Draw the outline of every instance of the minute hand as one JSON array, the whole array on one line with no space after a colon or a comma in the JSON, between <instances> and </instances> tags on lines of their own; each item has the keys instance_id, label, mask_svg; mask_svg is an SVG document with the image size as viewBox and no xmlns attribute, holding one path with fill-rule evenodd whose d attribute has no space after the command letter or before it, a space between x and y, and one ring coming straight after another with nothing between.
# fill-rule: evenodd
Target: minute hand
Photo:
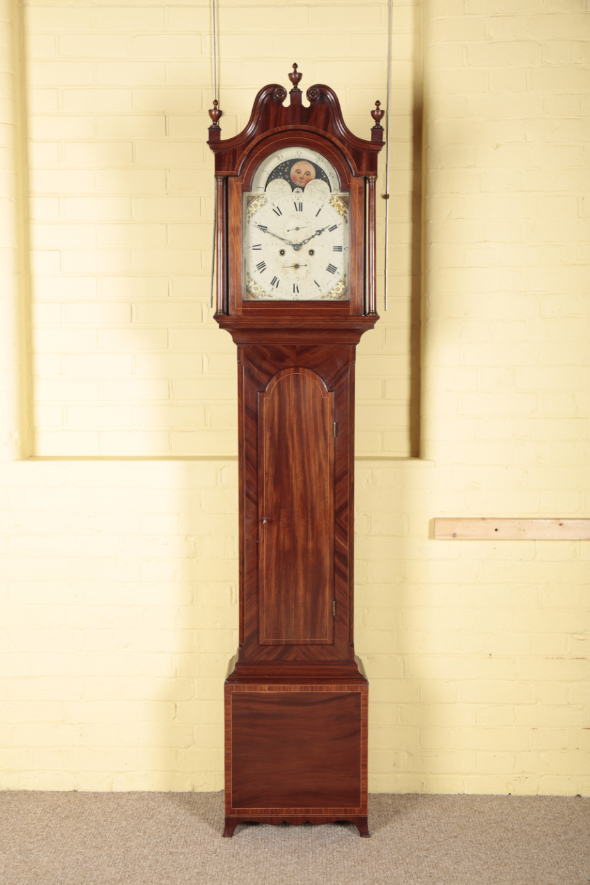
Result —
<instances>
[{"instance_id":1,"label":"minute hand","mask_svg":"<svg viewBox=\"0 0 590 885\"><path fill-rule=\"evenodd\" d=\"M256 226L264 232L292 246L293 244L288 240L272 232L265 227L257 223Z\"/></svg>"},{"instance_id":2,"label":"minute hand","mask_svg":"<svg viewBox=\"0 0 590 885\"><path fill-rule=\"evenodd\" d=\"M302 241L299 245L300 248L307 243L312 239L317 236L324 232L329 226L330 225L327 225L323 228L318 230L313 234L307 238Z\"/></svg>"}]
</instances>

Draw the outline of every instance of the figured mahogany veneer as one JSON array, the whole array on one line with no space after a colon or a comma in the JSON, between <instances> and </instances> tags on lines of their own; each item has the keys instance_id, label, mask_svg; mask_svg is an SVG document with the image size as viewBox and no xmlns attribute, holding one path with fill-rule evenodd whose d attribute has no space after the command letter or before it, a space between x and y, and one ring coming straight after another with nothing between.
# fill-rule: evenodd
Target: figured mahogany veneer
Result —
<instances>
[{"instance_id":1,"label":"figured mahogany veneer","mask_svg":"<svg viewBox=\"0 0 590 885\"><path fill-rule=\"evenodd\" d=\"M240 166L257 142L274 132L287 129L296 130L297 136L307 132L315 136L323 136L331 142L340 154L345 156L355 176L377 175L377 155L382 148L383 129L378 125L379 138L369 142L354 135L345 124L337 95L330 87L318 83L307 89L306 96L310 104L307 108L302 103L302 92L296 85L290 92L290 105L284 106L288 91L279 84L269 84L261 89L256 96L249 121L244 130L232 138L221 141L221 129L217 124L209 127L209 146L215 155L215 174L227 176L239 174ZM378 111L382 119L383 112ZM291 138L291 144L297 139Z\"/></svg>"},{"instance_id":2,"label":"figured mahogany veneer","mask_svg":"<svg viewBox=\"0 0 590 885\"><path fill-rule=\"evenodd\" d=\"M336 805L348 810L360 808L361 800L360 780L355 768L360 766L361 736L361 691L323 690L317 693L299 686L296 692L277 691L231 692L232 776L232 791L228 798L232 809L255 813L269 808L271 813L280 814L285 807L306 812ZM306 720L307 728L304 732L298 727L302 717Z\"/></svg>"},{"instance_id":3,"label":"figured mahogany veneer","mask_svg":"<svg viewBox=\"0 0 590 885\"><path fill-rule=\"evenodd\" d=\"M318 823L345 820L356 823L362 836L367 836L367 731L368 683L355 658L353 642L354 371L356 343L377 321L375 297L375 181L383 134L379 104L373 112L372 141L361 140L346 128L335 92L322 84L307 89L308 107L303 106L299 72L294 65L289 105L285 105L286 89L275 84L264 87L256 97L250 121L241 134L221 142L218 105L212 109L208 143L215 154L217 186L217 321L238 346L240 585L240 626L237 662L225 685L226 837L243 821ZM293 145L318 151L330 161L350 199L349 301L243 301L242 206L258 164L279 148Z\"/></svg>"},{"instance_id":4,"label":"figured mahogany veneer","mask_svg":"<svg viewBox=\"0 0 590 885\"><path fill-rule=\"evenodd\" d=\"M366 781L368 684L320 684L313 681L310 685L291 683L230 684L226 690L226 829L224 835L232 835L236 825L244 820L271 823L325 823L345 819L356 824L361 835L368 836L367 815L367 785Z\"/></svg>"},{"instance_id":5,"label":"figured mahogany veneer","mask_svg":"<svg viewBox=\"0 0 590 885\"><path fill-rule=\"evenodd\" d=\"M288 367L276 373L264 392L259 393L260 478L259 583L259 639L261 645L297 645L332 644L334 637L333 615L334 519L334 447L333 442L334 392L329 392L316 371L301 367ZM301 527L298 532L292 530L293 523ZM307 444L311 437L313 446Z\"/></svg>"},{"instance_id":6,"label":"figured mahogany veneer","mask_svg":"<svg viewBox=\"0 0 590 885\"><path fill-rule=\"evenodd\" d=\"M351 526L354 410L353 396L354 346L250 346L238 347L239 383L239 455L241 484L240 508L242 584L239 662L353 660L351 579L353 546ZM289 641L275 642L279 635Z\"/></svg>"}]
</instances>

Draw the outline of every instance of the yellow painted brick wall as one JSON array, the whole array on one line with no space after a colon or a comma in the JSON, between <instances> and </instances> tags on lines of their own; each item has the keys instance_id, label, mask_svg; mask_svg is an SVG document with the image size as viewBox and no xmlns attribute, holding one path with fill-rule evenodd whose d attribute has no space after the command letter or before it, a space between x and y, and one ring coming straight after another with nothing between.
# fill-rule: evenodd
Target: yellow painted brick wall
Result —
<instances>
[{"instance_id":1,"label":"yellow painted brick wall","mask_svg":"<svg viewBox=\"0 0 590 885\"><path fill-rule=\"evenodd\" d=\"M220 334L209 307L213 200L213 156L205 142L213 97L209 4L135 3L73 5L34 1L26 5L24 19L30 176L35 454L40 455L236 455L236 358L229 334ZM247 123L255 92L267 82L286 81L295 56L304 75L303 87L327 81L338 91L349 126L369 138L373 102L386 96L386 8L384 3L333 5L252 5L241 0L220 5L220 90L223 137L232 136ZM414 10L411 5L397 12L393 85L392 218L394 283L388 315L362 349L371 358L359 361L359 450L369 453L416 454L416 417L410 439L410 361L418 359L419 333L407 304L412 285L412 115L415 57Z\"/></svg>"},{"instance_id":2,"label":"yellow painted brick wall","mask_svg":"<svg viewBox=\"0 0 590 885\"><path fill-rule=\"evenodd\" d=\"M75 2L1 0L0 4L2 65L1 314L0 503L0 789L220 789L222 785L222 683L237 641L237 487L234 347L212 321L208 307L213 165L205 141L212 87L209 3ZM588 297L588 9L581 0L425 0L425 5L394 3L390 212L390 310L358 350L356 644L371 679L370 790L395 791L590 794L588 542L434 542L430 520L439 515L590 516L590 309ZM289 5L222 0L220 11L221 99L224 137L242 129L259 86L281 81L297 59L306 87L319 80L335 87L352 130L366 138L374 99L385 101L387 4L321 1ZM422 360L416 359L422 287Z\"/></svg>"}]
</instances>

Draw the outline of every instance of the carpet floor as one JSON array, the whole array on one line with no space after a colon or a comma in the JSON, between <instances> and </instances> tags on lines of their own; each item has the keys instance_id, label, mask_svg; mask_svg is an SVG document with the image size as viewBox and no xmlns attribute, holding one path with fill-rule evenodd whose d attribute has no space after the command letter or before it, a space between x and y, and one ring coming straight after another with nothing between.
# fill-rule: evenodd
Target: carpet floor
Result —
<instances>
[{"instance_id":1,"label":"carpet floor","mask_svg":"<svg viewBox=\"0 0 590 885\"><path fill-rule=\"evenodd\" d=\"M5 885L235 885L422 885L590 885L590 799L561 797L463 796L375 794L370 797L369 820L372 839L361 839L351 824L288 826L241 824L232 839L223 839L223 795L218 793L94 793L88 792L0 792L0 882Z\"/></svg>"}]
</instances>

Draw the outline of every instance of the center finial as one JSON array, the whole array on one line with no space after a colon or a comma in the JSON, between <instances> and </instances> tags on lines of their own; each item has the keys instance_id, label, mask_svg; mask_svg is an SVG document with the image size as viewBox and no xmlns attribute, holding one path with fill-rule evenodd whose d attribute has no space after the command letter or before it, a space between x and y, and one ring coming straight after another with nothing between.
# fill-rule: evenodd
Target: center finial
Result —
<instances>
[{"instance_id":1,"label":"center finial","mask_svg":"<svg viewBox=\"0 0 590 885\"><path fill-rule=\"evenodd\" d=\"M295 91L299 92L298 85L302 78L302 74L298 72L298 65L295 63L293 63L293 72L288 74L288 76L294 88L290 91Z\"/></svg>"}]
</instances>

